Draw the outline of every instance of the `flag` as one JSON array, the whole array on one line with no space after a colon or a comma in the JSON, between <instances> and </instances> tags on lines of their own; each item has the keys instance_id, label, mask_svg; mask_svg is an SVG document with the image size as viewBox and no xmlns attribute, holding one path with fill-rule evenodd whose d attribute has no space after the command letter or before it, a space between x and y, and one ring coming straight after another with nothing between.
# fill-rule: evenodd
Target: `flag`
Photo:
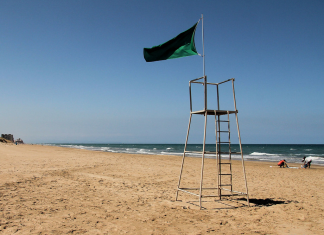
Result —
<instances>
[{"instance_id":1,"label":"flag","mask_svg":"<svg viewBox=\"0 0 324 235\"><path fill-rule=\"evenodd\" d=\"M172 39L164 43L157 46L151 47L153 48L144 48L143 52L146 62L150 62L164 60L184 57L198 54L196 50L194 40L195 32L198 22L196 24L187 30L181 33Z\"/></svg>"}]
</instances>

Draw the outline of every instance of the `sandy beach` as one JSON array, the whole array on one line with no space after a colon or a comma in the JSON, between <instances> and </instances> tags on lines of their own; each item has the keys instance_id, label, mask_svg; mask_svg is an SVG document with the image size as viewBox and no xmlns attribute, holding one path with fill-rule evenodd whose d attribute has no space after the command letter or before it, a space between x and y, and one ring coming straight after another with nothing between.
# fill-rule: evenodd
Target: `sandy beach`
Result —
<instances>
[{"instance_id":1,"label":"sandy beach","mask_svg":"<svg viewBox=\"0 0 324 235\"><path fill-rule=\"evenodd\" d=\"M272 162L245 162L250 200L250 207L242 200L236 200L223 204L212 201L206 202L203 211L195 204L198 198L182 193L178 194L181 201L175 201L176 190L182 157L176 156L137 155L101 152L57 147L51 146L0 144L0 234L324 234L324 167L312 165L311 169L279 168ZM199 177L201 158L187 158L184 178L190 183L196 182ZM211 184L213 177L213 173L208 177L209 167L214 166L213 159L206 159L206 185ZM240 190L241 184L238 180L234 185ZM300 164L288 164L294 167L300 167ZM239 166L239 161L232 164Z\"/></svg>"}]
</instances>

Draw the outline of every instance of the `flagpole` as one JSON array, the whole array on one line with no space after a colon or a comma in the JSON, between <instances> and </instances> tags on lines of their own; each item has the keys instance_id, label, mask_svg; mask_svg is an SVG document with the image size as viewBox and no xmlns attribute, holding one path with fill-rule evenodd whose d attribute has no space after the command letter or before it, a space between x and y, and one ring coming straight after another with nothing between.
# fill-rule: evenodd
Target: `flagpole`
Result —
<instances>
[{"instance_id":1,"label":"flagpole","mask_svg":"<svg viewBox=\"0 0 324 235\"><path fill-rule=\"evenodd\" d=\"M201 15L202 21L202 33L203 51L203 67L204 85L204 99L205 103L204 112L205 119L204 128L203 150L202 155L201 177L200 186L199 199L199 203L200 209L201 209L203 185L203 175L204 169L205 149L206 140L207 122L207 112L208 114L207 107L207 78L205 75L205 62L204 43L204 35L203 18L203 14Z\"/></svg>"},{"instance_id":2,"label":"flagpole","mask_svg":"<svg viewBox=\"0 0 324 235\"><path fill-rule=\"evenodd\" d=\"M202 35L203 49L203 74L205 77L205 61L204 46L204 31L203 18L203 14L201 15L202 21Z\"/></svg>"},{"instance_id":3,"label":"flagpole","mask_svg":"<svg viewBox=\"0 0 324 235\"><path fill-rule=\"evenodd\" d=\"M207 109L207 79L205 75L205 60L204 45L204 29L203 18L203 14L201 15L202 23L202 36L203 52L203 71L204 81L204 85L205 101L205 112Z\"/></svg>"}]
</instances>

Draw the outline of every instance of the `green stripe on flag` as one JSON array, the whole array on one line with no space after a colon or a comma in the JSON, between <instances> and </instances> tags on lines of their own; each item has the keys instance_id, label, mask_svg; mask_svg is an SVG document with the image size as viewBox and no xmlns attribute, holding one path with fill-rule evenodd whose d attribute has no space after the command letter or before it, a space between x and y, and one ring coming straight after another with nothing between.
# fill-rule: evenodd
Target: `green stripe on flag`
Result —
<instances>
[{"instance_id":1,"label":"green stripe on flag","mask_svg":"<svg viewBox=\"0 0 324 235\"><path fill-rule=\"evenodd\" d=\"M198 21L196 24L189 29L181 33L172 39L164 43L157 46L155 46L151 48L144 48L143 52L146 62L150 62L164 60L184 57L198 54L196 50L195 45L194 39L196 27L198 23Z\"/></svg>"}]
</instances>

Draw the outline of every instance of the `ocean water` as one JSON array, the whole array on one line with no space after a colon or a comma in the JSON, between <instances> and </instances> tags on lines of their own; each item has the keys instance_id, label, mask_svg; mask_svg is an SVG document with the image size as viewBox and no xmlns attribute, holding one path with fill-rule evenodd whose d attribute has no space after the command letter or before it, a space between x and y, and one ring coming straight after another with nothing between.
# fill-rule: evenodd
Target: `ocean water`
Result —
<instances>
[{"instance_id":1,"label":"ocean water","mask_svg":"<svg viewBox=\"0 0 324 235\"><path fill-rule=\"evenodd\" d=\"M320 144L307 144L303 145L295 144L242 144L243 156L245 160L278 162L279 160L284 159L289 163L301 163L303 156L312 157L312 164L324 165L324 145ZM48 145L91 150L96 151L113 152L120 153L141 154L164 155L177 155L181 156L183 154L184 144L82 144L63 143L59 144L46 144ZM202 144L190 144L186 147L188 151L202 151ZM206 151L215 151L215 144L206 144ZM239 144L232 144L231 147L232 152L239 151ZM194 154L186 154L186 156L199 157L202 155ZM239 159L241 155L232 155L232 159ZM227 146L221 146L222 150L226 151ZM205 156L211 158L214 156ZM226 157L226 154L221 156Z\"/></svg>"}]
</instances>

